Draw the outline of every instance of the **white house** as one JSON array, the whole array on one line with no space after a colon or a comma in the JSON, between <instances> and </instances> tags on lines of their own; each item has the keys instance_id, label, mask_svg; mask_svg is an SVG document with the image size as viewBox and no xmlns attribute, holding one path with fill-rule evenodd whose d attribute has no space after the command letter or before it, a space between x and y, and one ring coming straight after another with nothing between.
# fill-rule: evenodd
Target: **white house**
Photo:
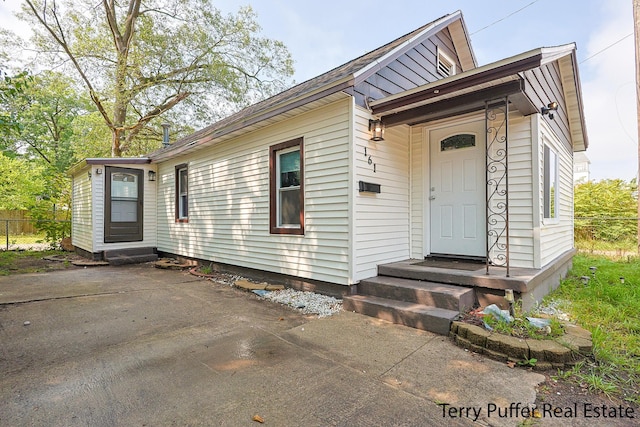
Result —
<instances>
[{"instance_id":1,"label":"white house","mask_svg":"<svg viewBox=\"0 0 640 427\"><path fill-rule=\"evenodd\" d=\"M211 262L224 269L241 269L247 274L264 275L295 287L345 295L345 307L414 326L443 331L448 321L469 304L503 300L504 289L512 288L528 307L555 286L571 264L573 249L573 154L588 147L574 44L536 49L484 66L477 66L461 11L438 19L363 56L243 110L141 159L88 159L73 167L73 243L81 252L97 258L139 249ZM443 295L456 301L433 309ZM430 326L434 317L448 319L440 326Z\"/></svg>"}]
</instances>

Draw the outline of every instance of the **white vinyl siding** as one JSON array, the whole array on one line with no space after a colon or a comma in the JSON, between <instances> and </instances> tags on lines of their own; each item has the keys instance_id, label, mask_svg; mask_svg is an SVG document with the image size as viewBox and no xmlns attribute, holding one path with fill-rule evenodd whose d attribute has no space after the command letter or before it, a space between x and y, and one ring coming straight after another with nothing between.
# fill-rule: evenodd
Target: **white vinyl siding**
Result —
<instances>
[{"instance_id":1,"label":"white vinyl siding","mask_svg":"<svg viewBox=\"0 0 640 427\"><path fill-rule=\"evenodd\" d=\"M159 187L158 216L158 250L166 252L206 260L345 285L349 284L349 165L350 106L352 98L348 97L323 107L315 109L256 131L248 133L185 156L160 163L157 183ZM305 235L270 234L269 219L269 147L299 137L304 139ZM174 218L175 166L182 163L189 164L189 223L176 223Z\"/></svg>"},{"instance_id":2,"label":"white vinyl siding","mask_svg":"<svg viewBox=\"0 0 640 427\"><path fill-rule=\"evenodd\" d=\"M91 179L87 174L92 170L89 168L85 168L73 176L72 187L72 228L71 230L72 244L77 247L87 251L92 252L93 225L92 220L92 196Z\"/></svg>"},{"instance_id":3,"label":"white vinyl siding","mask_svg":"<svg viewBox=\"0 0 640 427\"><path fill-rule=\"evenodd\" d=\"M510 115L509 132L509 168L510 232L510 247L511 265L515 267L533 267L534 249L533 214L532 209L533 201L531 132L530 119L512 111ZM425 197L429 177L428 154L425 150L428 146L428 140L424 126L416 126L411 129L411 234L412 247L411 258L421 259L429 251L423 236L429 235L425 227L429 223ZM429 124L429 126L452 124L483 118L476 113L446 120L442 120Z\"/></svg>"},{"instance_id":4,"label":"white vinyl siding","mask_svg":"<svg viewBox=\"0 0 640 427\"><path fill-rule=\"evenodd\" d=\"M151 165L130 164L114 164L113 166L143 170L144 206L143 227L143 241L110 243L104 243L105 176L106 178L105 168L110 165L92 165L82 169L73 176L72 232L72 244L91 253L97 253L107 250L146 247L156 247L156 187L157 183L148 181L148 171L153 169ZM86 174L91 171L91 178Z\"/></svg>"},{"instance_id":5,"label":"white vinyl siding","mask_svg":"<svg viewBox=\"0 0 640 427\"><path fill-rule=\"evenodd\" d=\"M537 158L537 199L539 203L539 214L537 219L540 229L540 268L544 266L573 247L573 179L572 152L567 148L567 144L561 142L544 120L540 120L540 115L533 115L531 119L536 121L538 131ZM558 191L557 200L558 217L550 221L544 219L544 147L545 143L558 155Z\"/></svg>"},{"instance_id":6,"label":"white vinyl siding","mask_svg":"<svg viewBox=\"0 0 640 427\"><path fill-rule=\"evenodd\" d=\"M369 140L368 121L370 117L367 111L356 107L355 140L355 174L356 184L352 191L357 192L354 220L356 254L354 274L354 280L357 281L377 275L377 266L380 264L408 259L410 246L409 225L409 126L398 126L386 129L383 141L374 142ZM381 185L381 193L358 193L357 180ZM367 163L370 155L372 160L371 164ZM367 157L363 154L367 146Z\"/></svg>"},{"instance_id":7,"label":"white vinyl siding","mask_svg":"<svg viewBox=\"0 0 640 427\"><path fill-rule=\"evenodd\" d=\"M524 117L516 112L511 112L509 116L509 133L508 162L509 172L508 177L509 183L510 259L510 265L514 267L534 267L534 230L533 199L534 201L532 158L532 138L531 126L529 117Z\"/></svg>"},{"instance_id":8,"label":"white vinyl siding","mask_svg":"<svg viewBox=\"0 0 640 427\"><path fill-rule=\"evenodd\" d=\"M425 210L425 181L428 168L425 164L426 157L425 153L426 143L425 130L424 126L415 126L411 128L411 147L410 158L411 164L410 168L411 172L411 242L412 244L410 258L422 259L426 253L427 249L424 242L425 230L425 226L428 222L427 214Z\"/></svg>"}]
</instances>

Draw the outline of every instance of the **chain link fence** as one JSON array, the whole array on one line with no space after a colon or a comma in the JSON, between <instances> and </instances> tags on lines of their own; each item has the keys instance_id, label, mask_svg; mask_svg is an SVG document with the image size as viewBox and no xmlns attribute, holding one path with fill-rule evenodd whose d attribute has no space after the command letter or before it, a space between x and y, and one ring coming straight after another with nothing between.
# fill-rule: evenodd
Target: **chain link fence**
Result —
<instances>
[{"instance_id":1,"label":"chain link fence","mask_svg":"<svg viewBox=\"0 0 640 427\"><path fill-rule=\"evenodd\" d=\"M28 219L0 219L0 250L42 250L50 248L54 242L50 242L46 230L50 224L70 228L70 221L56 220L52 220L36 221Z\"/></svg>"}]
</instances>

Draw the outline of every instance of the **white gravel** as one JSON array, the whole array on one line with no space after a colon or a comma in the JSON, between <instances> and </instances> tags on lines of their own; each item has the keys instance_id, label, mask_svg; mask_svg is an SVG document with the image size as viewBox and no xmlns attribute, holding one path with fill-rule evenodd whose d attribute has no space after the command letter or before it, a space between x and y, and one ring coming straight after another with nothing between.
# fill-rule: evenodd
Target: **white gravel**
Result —
<instances>
[{"instance_id":1,"label":"white gravel","mask_svg":"<svg viewBox=\"0 0 640 427\"><path fill-rule=\"evenodd\" d=\"M342 301L333 297L323 295L311 292L300 291L292 289L285 289L278 291L272 291L264 294L263 298L294 308L300 311L304 314L317 314L319 318L326 317L342 311Z\"/></svg>"}]
</instances>

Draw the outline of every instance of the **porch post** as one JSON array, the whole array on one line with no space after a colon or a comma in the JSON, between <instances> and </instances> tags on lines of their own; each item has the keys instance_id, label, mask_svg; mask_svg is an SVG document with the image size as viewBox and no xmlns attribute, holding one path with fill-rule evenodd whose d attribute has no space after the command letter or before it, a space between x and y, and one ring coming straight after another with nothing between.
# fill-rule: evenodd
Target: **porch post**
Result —
<instances>
[{"instance_id":1,"label":"porch post","mask_svg":"<svg viewBox=\"0 0 640 427\"><path fill-rule=\"evenodd\" d=\"M508 168L508 113L509 103L508 96L499 99L485 101L486 156L486 202L487 238L486 261L486 274L489 274L490 265L506 267L506 276L510 277L509 248L509 225Z\"/></svg>"}]
</instances>

